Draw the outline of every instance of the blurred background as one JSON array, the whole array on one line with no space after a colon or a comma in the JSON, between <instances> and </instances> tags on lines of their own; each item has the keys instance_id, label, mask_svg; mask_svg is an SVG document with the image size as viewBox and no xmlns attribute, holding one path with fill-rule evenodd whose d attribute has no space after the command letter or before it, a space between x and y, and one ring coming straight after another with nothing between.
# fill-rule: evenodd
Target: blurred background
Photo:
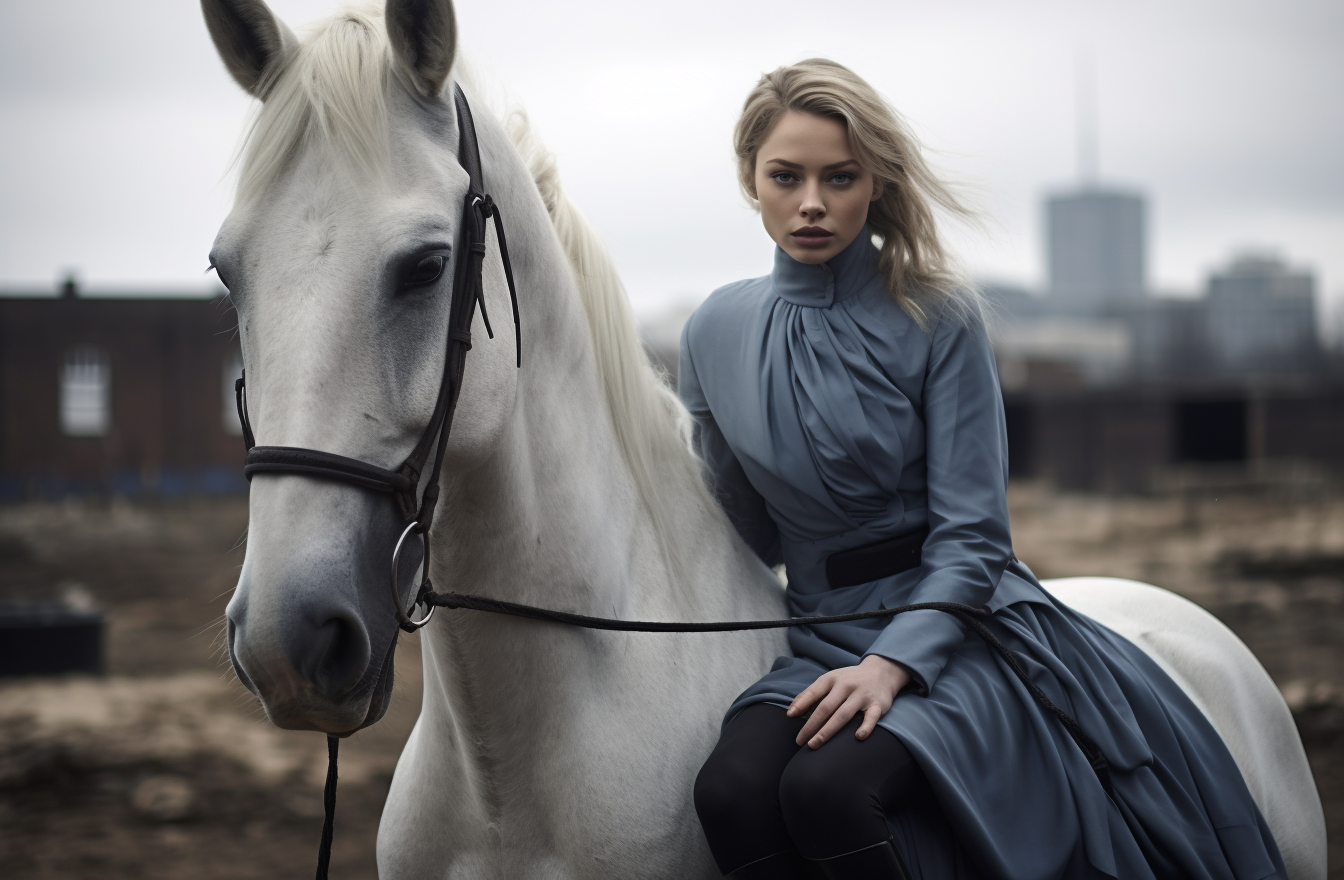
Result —
<instances>
[{"instance_id":1,"label":"blurred background","mask_svg":"<svg viewBox=\"0 0 1344 880\"><path fill-rule=\"evenodd\" d=\"M769 271L772 245L736 190L729 135L742 99L763 70L818 54L847 63L893 101L925 142L931 158L981 212L981 227L948 226L948 238L995 305L994 337L1009 424L1013 526L1019 555L1044 577L1099 574L1138 578L1188 595L1232 627L1267 666L1296 716L1331 823L1332 878L1344 878L1344 165L1344 7L1332 0L1142 0L1122 5L1057 0L910 2L702 2L459 2L461 47L495 104L524 106L558 160L567 187L616 255L651 354L675 377L676 340L685 317L716 286ZM7 5L0 18L0 861L6 877L286 877L310 871L321 821L322 737L271 729L219 654L220 619L239 566L247 513L232 382L241 367L227 298L205 268L212 239L232 200L231 163L251 105L221 68L194 3L160 0ZM418 709L419 651L413 637L399 648L399 686L387 719L345 745L333 877L372 877L375 827L396 757ZM274 0L272 7L295 28L338 7L327 0Z\"/></svg>"}]
</instances>

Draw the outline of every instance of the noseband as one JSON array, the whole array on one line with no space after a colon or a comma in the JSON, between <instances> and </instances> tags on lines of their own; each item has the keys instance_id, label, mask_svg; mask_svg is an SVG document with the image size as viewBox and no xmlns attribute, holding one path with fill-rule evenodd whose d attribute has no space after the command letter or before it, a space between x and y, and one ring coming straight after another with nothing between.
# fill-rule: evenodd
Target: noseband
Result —
<instances>
[{"instance_id":1,"label":"noseband","mask_svg":"<svg viewBox=\"0 0 1344 880\"><path fill-rule=\"evenodd\" d=\"M244 475L250 480L255 474L287 474L342 481L372 491L390 494L405 524L394 550L391 569L391 585L398 622L403 631L413 632L429 621L437 605L426 603L427 613L417 621L409 615L433 590L429 577L430 541L423 539L422 578L409 609L403 609L399 588L399 559L409 536L429 533L439 495L439 477L462 383L466 352L472 348L470 329L478 302L489 337L493 338L483 293L482 266L486 252L487 220L493 219L512 306L518 363L521 367L521 335L517 297L500 210L485 190L478 143L470 109L461 88L454 84L454 97L459 129L458 162L470 177L462 218L448 322L445 366L434 411L422 436L406 460L394 470L325 451L291 446L257 446L247 412L245 374L235 382L236 402L246 448ZM418 490L424 477L423 494Z\"/></svg>"}]
</instances>

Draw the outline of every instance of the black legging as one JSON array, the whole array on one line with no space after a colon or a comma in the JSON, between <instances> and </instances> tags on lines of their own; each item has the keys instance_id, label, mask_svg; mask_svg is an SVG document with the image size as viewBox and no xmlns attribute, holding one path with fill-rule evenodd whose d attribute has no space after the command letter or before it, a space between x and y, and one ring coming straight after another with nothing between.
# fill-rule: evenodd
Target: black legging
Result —
<instances>
[{"instance_id":1,"label":"black legging","mask_svg":"<svg viewBox=\"0 0 1344 880\"><path fill-rule=\"evenodd\" d=\"M816 751L794 742L806 719L788 717L783 708L769 704L752 704L733 718L697 777L694 793L695 805L716 863L725 875L764 857L793 849L808 859L827 859L880 843L890 837L885 814L920 803L931 803L931 792L917 764L900 740L880 726L866 741L855 740L860 715Z\"/></svg>"}]
</instances>

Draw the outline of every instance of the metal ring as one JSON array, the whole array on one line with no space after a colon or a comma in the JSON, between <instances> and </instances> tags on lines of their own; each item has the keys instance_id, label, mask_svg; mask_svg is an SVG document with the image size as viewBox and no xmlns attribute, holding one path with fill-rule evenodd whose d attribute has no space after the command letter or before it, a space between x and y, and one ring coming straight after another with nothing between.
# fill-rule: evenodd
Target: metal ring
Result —
<instances>
[{"instance_id":1,"label":"metal ring","mask_svg":"<svg viewBox=\"0 0 1344 880\"><path fill-rule=\"evenodd\" d=\"M424 617L417 621L410 618L409 614L414 611L417 600L413 599L410 608L404 611L400 604L399 581L399 560L406 538L414 531L419 532L421 527L419 521L413 521L407 526L396 543L391 564L391 588L398 622L402 628L408 631L414 631L424 626L432 617L437 606L427 605L428 610ZM423 567L427 554L421 557ZM425 580L421 580L416 589L423 585Z\"/></svg>"}]
</instances>

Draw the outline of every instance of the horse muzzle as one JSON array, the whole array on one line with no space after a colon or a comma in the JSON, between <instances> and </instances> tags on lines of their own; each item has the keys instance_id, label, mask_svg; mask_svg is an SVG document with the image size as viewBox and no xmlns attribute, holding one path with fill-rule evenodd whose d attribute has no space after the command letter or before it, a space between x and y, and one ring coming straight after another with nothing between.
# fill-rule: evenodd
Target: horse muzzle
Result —
<instances>
[{"instance_id":1,"label":"horse muzzle","mask_svg":"<svg viewBox=\"0 0 1344 880\"><path fill-rule=\"evenodd\" d=\"M382 718L390 699L398 625L387 581L396 520L385 500L341 486L283 477L269 477L255 484L247 553L236 591L226 611L228 653L240 681L260 699L270 721L281 728L319 730L334 734L349 734Z\"/></svg>"}]
</instances>

